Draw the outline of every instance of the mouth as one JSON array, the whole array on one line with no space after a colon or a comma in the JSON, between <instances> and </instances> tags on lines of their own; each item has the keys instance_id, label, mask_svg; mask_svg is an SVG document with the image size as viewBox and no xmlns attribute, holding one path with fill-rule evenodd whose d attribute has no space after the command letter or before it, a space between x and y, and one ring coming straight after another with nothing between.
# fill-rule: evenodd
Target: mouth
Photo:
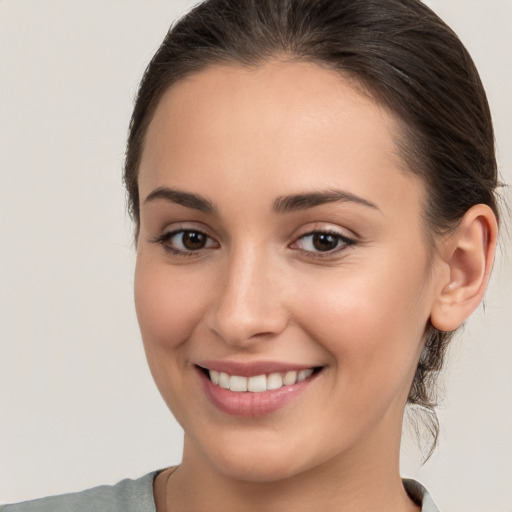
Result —
<instances>
[{"instance_id":1,"label":"mouth","mask_svg":"<svg viewBox=\"0 0 512 512\"><path fill-rule=\"evenodd\" d=\"M244 417L252 417L270 414L282 409L292 402L296 402L302 396L310 396L308 391L316 388L317 377L326 367L275 361L257 361L245 362L225 360L209 360L198 362L194 365L206 396L216 409L233 416Z\"/></svg>"},{"instance_id":2,"label":"mouth","mask_svg":"<svg viewBox=\"0 0 512 512\"><path fill-rule=\"evenodd\" d=\"M268 391L273 391L292 386L307 380L321 371L323 367L313 367L279 372L263 373L257 375L247 376L238 375L198 366L198 368L213 385L237 393L262 393Z\"/></svg>"}]
</instances>

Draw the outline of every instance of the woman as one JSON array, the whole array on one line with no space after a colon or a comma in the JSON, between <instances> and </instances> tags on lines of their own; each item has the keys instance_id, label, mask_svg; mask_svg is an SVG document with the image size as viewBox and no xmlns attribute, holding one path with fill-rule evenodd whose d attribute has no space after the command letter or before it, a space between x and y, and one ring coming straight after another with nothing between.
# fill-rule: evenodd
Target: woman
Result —
<instances>
[{"instance_id":1,"label":"woman","mask_svg":"<svg viewBox=\"0 0 512 512\"><path fill-rule=\"evenodd\" d=\"M111 488L5 508L9 510L110 509L137 510L437 510L426 490L416 483L399 479L398 463L401 427L406 403L428 410L434 425L432 389L451 335L481 303L493 261L497 235L496 172L492 127L485 95L473 63L456 37L428 8L413 0L309 1L205 1L171 30L146 71L133 112L124 174L136 233L135 303L149 365L161 395L186 432L181 465Z\"/></svg>"}]
</instances>

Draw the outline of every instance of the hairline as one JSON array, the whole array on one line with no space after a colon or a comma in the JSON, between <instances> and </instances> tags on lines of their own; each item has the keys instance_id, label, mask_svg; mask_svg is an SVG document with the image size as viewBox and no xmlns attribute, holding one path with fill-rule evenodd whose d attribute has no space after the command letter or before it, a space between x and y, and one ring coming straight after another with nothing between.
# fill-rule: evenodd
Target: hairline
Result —
<instances>
[{"instance_id":1,"label":"hairline","mask_svg":"<svg viewBox=\"0 0 512 512\"><path fill-rule=\"evenodd\" d=\"M162 84L155 92L146 111L147 112L137 131L137 142L140 146L139 156L133 177L138 188L140 168L144 154L148 132L157 110L165 95L175 86L184 82L210 69L226 67L231 68L256 69L272 63L298 63L313 64L319 68L327 70L347 81L349 86L358 93L376 103L388 113L393 121L393 138L399 163L399 168L409 175L420 179L424 193L422 209L425 242L433 259L436 248L436 240L440 239L448 231L452 230L456 225L441 233L432 224L429 220L428 192L430 188L424 176L426 172L414 171L415 167L423 167L423 163L413 155L415 142L415 129L398 110L392 107L383 94L377 87L372 87L370 80L366 80L357 73L349 70L337 67L325 60L308 56L302 56L289 52L278 51L270 55L260 56L245 60L227 56L211 56L207 58L196 68L191 67L173 79L168 75L166 80L162 80ZM132 204L131 216L135 224L135 244L137 243L140 227L140 196L137 190L137 204Z\"/></svg>"}]
</instances>

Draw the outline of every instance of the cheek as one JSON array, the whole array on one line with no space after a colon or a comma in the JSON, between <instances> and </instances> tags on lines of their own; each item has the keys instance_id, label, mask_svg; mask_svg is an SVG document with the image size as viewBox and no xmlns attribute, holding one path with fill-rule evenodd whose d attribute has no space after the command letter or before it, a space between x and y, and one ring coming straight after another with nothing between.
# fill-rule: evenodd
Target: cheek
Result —
<instances>
[{"instance_id":1,"label":"cheek","mask_svg":"<svg viewBox=\"0 0 512 512\"><path fill-rule=\"evenodd\" d=\"M138 253L135 275L135 306L144 344L147 352L158 352L171 350L177 347L186 340L203 315L203 297L199 291L204 288L204 283L198 283L194 276L177 271L170 266L157 261L152 261L152 257L143 253Z\"/></svg>"},{"instance_id":2,"label":"cheek","mask_svg":"<svg viewBox=\"0 0 512 512\"><path fill-rule=\"evenodd\" d=\"M419 263L406 268L391 255L380 254L371 265L364 265L364 272L358 269L356 265L332 272L313 282L304 282L301 287L308 290L307 298L297 306L302 327L330 353L341 379L347 382L356 382L358 386L388 383L397 386L409 379L416 366L423 342L423 335L429 316L429 294L425 283L427 278L426 265Z\"/></svg>"},{"instance_id":3,"label":"cheek","mask_svg":"<svg viewBox=\"0 0 512 512\"><path fill-rule=\"evenodd\" d=\"M183 412L188 409L186 398L190 395L182 377L190 370L187 361L187 343L204 314L204 296L198 290L205 289L204 283L197 279L157 260L139 250L136 267L134 289L136 310L148 365L156 385L167 405L181 424L184 420Z\"/></svg>"}]
</instances>

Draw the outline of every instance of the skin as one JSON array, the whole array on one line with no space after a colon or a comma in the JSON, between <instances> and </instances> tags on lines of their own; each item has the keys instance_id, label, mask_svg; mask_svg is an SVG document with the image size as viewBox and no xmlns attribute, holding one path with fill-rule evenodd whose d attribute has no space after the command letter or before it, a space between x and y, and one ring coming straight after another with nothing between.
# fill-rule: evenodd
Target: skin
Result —
<instances>
[{"instance_id":1,"label":"skin","mask_svg":"<svg viewBox=\"0 0 512 512\"><path fill-rule=\"evenodd\" d=\"M419 510L403 490L399 473L399 452L403 412L429 321L460 323L467 311L454 318L454 292L469 281L467 269L476 269L460 248L457 236L443 242L434 254L426 239L422 212L426 194L422 182L404 170L394 142L400 128L392 115L337 74L311 64L273 62L252 69L235 66L211 67L171 87L163 97L149 127L139 175L141 210L135 281L136 308L150 369L162 396L185 431L183 461L169 480L165 471L154 486L158 510L392 511ZM218 410L205 395L195 364L212 359L240 362L279 361L323 369L301 394L276 412L255 417L234 416ZM340 200L285 212L275 210L275 201L284 196L322 192L335 189L357 196L362 201ZM201 211L163 197L146 198L163 187L200 196L213 206L214 211ZM181 234L159 244L162 234L182 229L199 231L208 236L205 247L181 255ZM489 212L480 209L467 221L466 240L488 239ZM323 252L314 248L310 233L324 230L335 234L336 249ZM472 270L471 277L478 275L484 289L489 267L486 248L482 272ZM345 245L336 234L356 242ZM478 296L465 309L476 308Z\"/></svg>"}]
</instances>

